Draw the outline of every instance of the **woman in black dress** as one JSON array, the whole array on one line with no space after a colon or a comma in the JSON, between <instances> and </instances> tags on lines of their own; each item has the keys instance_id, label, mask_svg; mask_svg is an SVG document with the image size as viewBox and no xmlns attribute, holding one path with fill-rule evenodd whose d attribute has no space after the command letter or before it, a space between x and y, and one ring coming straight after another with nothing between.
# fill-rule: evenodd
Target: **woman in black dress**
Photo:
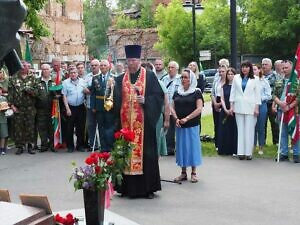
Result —
<instances>
[{"instance_id":1,"label":"woman in black dress","mask_svg":"<svg viewBox=\"0 0 300 225\"><path fill-rule=\"evenodd\" d=\"M220 155L236 155L237 151L237 129L235 117L233 112L230 108L230 103L229 101L232 83L232 81L236 72L234 68L228 68L227 72L226 73L226 78L225 83L222 88L221 99L222 109L220 113L219 128L218 148L219 146L218 153Z\"/></svg>"}]
</instances>

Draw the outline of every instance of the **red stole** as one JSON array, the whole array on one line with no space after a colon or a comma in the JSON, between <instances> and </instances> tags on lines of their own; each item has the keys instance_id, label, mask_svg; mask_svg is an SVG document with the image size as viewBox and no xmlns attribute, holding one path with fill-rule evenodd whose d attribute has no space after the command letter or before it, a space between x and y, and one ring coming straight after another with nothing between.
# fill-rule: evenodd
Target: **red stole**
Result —
<instances>
[{"instance_id":1,"label":"red stole","mask_svg":"<svg viewBox=\"0 0 300 225\"><path fill-rule=\"evenodd\" d=\"M142 106L136 101L136 97L139 93L139 95L145 96L146 80L146 69L142 67L140 69L140 73L135 83L131 85L130 79L130 75L128 71L124 74L122 85L122 95L121 116L121 120L122 128L126 128L133 131L135 133L135 137L134 144L135 142L135 147L132 151L129 168L124 173L128 175L139 175L143 174L143 155L144 133L144 112Z\"/></svg>"}]
</instances>

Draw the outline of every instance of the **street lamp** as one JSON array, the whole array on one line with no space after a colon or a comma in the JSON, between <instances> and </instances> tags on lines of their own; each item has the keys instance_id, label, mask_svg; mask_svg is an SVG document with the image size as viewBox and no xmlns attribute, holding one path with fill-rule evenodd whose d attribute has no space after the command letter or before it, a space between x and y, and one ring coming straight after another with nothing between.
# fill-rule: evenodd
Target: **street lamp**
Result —
<instances>
[{"instance_id":1,"label":"street lamp","mask_svg":"<svg viewBox=\"0 0 300 225\"><path fill-rule=\"evenodd\" d=\"M188 12L191 12L192 10L192 15L193 33L193 61L198 62L197 58L197 54L196 37L196 17L195 15L197 11L197 14L201 14L202 13L204 8L203 8L201 4L200 4L202 0L193 0L191 1L185 1L185 3L183 5L184 9Z\"/></svg>"}]
</instances>

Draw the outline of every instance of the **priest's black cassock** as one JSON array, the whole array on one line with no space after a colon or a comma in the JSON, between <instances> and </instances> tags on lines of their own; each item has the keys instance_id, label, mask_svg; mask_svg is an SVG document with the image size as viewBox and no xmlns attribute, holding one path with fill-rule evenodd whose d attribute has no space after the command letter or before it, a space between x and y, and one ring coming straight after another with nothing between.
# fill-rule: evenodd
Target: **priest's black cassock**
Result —
<instances>
[{"instance_id":1,"label":"priest's black cassock","mask_svg":"<svg viewBox=\"0 0 300 225\"><path fill-rule=\"evenodd\" d=\"M131 197L140 197L147 196L161 189L159 168L158 161L158 157L156 139L156 124L160 116L164 98L164 94L155 75L152 71L147 71L146 76L145 101L143 105L144 113L144 133L143 156L143 175L123 175L122 185L116 187L117 191L123 195ZM122 83L124 74L115 78L114 101L114 110L116 114L119 128L121 128L120 111L122 103ZM140 72L140 68L136 73L130 75L130 80L133 85L137 79Z\"/></svg>"}]
</instances>

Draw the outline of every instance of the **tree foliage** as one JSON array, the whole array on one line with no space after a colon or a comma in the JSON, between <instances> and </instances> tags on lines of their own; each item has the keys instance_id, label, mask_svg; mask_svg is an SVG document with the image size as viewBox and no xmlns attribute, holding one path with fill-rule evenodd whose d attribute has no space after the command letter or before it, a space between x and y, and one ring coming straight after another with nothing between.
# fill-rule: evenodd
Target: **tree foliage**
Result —
<instances>
[{"instance_id":1,"label":"tree foliage","mask_svg":"<svg viewBox=\"0 0 300 225\"><path fill-rule=\"evenodd\" d=\"M258 0L243 0L242 3L246 6L247 14L245 21L246 42L248 43L248 48L250 52L265 54L276 57L290 57L294 55L297 44L300 40L300 4L299 0Z\"/></svg>"},{"instance_id":2,"label":"tree foliage","mask_svg":"<svg viewBox=\"0 0 300 225\"><path fill-rule=\"evenodd\" d=\"M293 56L298 42L300 41L300 4L299 0L238 0L237 27L238 53L243 54L247 53L256 54L266 54L273 58L285 58ZM185 65L193 59L192 54L193 49L192 22L191 13L186 13L183 8L181 0L172 0L168 7L158 6L155 16L158 31L159 41L155 46L166 59L172 59L177 60L180 64ZM202 2L205 9L202 14L196 16L196 36L197 50L211 50L213 56L217 58L225 57L229 57L230 53L230 6L227 0L203 0Z\"/></svg>"},{"instance_id":3,"label":"tree foliage","mask_svg":"<svg viewBox=\"0 0 300 225\"><path fill-rule=\"evenodd\" d=\"M142 29L147 28L155 27L154 15L153 8L153 0L144 0L142 1L136 1L136 6L140 11L140 18L136 19L132 19L128 16L127 16L123 13L119 15L116 19L116 28L121 29L140 28Z\"/></svg>"},{"instance_id":4,"label":"tree foliage","mask_svg":"<svg viewBox=\"0 0 300 225\"><path fill-rule=\"evenodd\" d=\"M193 36L192 13L185 11L180 0L172 0L170 4L166 8L161 5L158 7L155 16L156 21L158 24L157 28L158 30L159 41L155 46L164 57L178 61L181 65L186 65L193 60ZM196 49L197 55L199 50L212 50L212 53L220 57L228 54L229 50L229 7L226 0L211 0L206 2L204 12L198 16L196 13Z\"/></svg>"},{"instance_id":5,"label":"tree foliage","mask_svg":"<svg viewBox=\"0 0 300 225\"><path fill-rule=\"evenodd\" d=\"M131 8L132 6L133 5L137 3L137 0L119 0L118 3L118 8L119 10L123 10Z\"/></svg>"},{"instance_id":6,"label":"tree foliage","mask_svg":"<svg viewBox=\"0 0 300 225\"><path fill-rule=\"evenodd\" d=\"M39 11L42 10L45 5L48 1L49 0L24 0L24 2L27 7L27 15L25 21L26 26L27 26L32 29L34 36L37 38L45 36L48 36L50 33L47 27L40 18L38 14Z\"/></svg>"},{"instance_id":7,"label":"tree foliage","mask_svg":"<svg viewBox=\"0 0 300 225\"><path fill-rule=\"evenodd\" d=\"M106 0L88 0L84 2L84 22L86 34L86 38L87 44L89 48L89 53L98 58L102 57L106 54L108 47L108 39L106 33L111 23L110 11L106 4Z\"/></svg>"}]
</instances>

